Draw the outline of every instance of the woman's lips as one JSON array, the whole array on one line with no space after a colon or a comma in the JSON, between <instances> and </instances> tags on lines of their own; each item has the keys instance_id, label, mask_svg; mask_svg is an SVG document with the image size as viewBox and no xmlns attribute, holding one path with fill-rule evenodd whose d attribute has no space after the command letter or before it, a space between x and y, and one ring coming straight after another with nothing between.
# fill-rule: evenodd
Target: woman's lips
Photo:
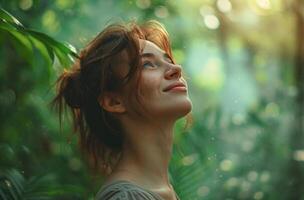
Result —
<instances>
[{"instance_id":1,"label":"woman's lips","mask_svg":"<svg viewBox=\"0 0 304 200\"><path fill-rule=\"evenodd\" d=\"M186 86L182 83L180 82L176 82L178 83L174 83L170 85L163 90L165 92L173 90L176 91L187 91L187 90Z\"/></svg>"},{"instance_id":2,"label":"woman's lips","mask_svg":"<svg viewBox=\"0 0 304 200\"><path fill-rule=\"evenodd\" d=\"M187 91L186 87L184 86L177 86L175 87L174 87L168 90L169 91Z\"/></svg>"}]
</instances>

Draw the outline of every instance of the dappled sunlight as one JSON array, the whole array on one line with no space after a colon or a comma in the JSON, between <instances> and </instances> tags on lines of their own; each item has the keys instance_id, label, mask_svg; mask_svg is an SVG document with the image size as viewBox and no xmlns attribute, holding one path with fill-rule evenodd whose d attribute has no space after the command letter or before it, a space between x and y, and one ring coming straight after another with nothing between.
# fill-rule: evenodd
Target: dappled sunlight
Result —
<instances>
[{"instance_id":1,"label":"dappled sunlight","mask_svg":"<svg viewBox=\"0 0 304 200\"><path fill-rule=\"evenodd\" d=\"M57 192L48 188L32 188L33 193L61 195L68 194L73 199L94 199L94 195L104 179L99 175L92 177L78 147L78 136L72 133L71 120L68 116L64 116L64 122L59 129L57 115L47 106L54 95L53 88L56 78L64 68L69 68L83 47L106 26L114 22L131 21L143 22L149 19L158 20L165 26L169 34L174 61L182 66L182 74L188 85L188 92L193 105L192 112L193 124L185 129L185 119L180 119L175 126L173 153L169 169L171 182L181 200L222 199L303 199L304 176L303 83L304 44L303 39L304 31L303 13L304 1L294 0L199 0L180 1L130 0L126 1L68 0L40 1L28 0L3 1L0 7L9 12L1 11L0 37L1 45L1 76L0 99L1 113L0 160L1 170L6 169L2 184L6 192L20 187L29 187L32 179L34 184L68 186Z\"/></svg>"}]
</instances>

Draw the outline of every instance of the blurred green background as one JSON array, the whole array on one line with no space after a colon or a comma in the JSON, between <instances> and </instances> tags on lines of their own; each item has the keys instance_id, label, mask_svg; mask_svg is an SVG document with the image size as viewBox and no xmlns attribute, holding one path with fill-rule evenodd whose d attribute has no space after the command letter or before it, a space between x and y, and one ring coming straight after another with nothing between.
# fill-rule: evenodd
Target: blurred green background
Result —
<instances>
[{"instance_id":1,"label":"blurred green background","mask_svg":"<svg viewBox=\"0 0 304 200\"><path fill-rule=\"evenodd\" d=\"M57 114L48 105L54 94L54 82L64 67L68 67L74 54L73 45L78 51L91 39L108 24L115 21L136 19L140 22L149 19L157 19L165 25L171 37L174 55L177 61L182 64L187 75L193 107L193 125L185 131L181 120L176 126L174 152L170 165L171 181L181 200L253 199L290 200L304 199L304 135L303 127L304 97L304 1L299 0L150 0L0 0L1 9L0 38L0 121L0 199L93 199L103 181L103 177L90 172L77 147L77 135L71 134L71 121L67 116L60 132Z\"/></svg>"}]
</instances>

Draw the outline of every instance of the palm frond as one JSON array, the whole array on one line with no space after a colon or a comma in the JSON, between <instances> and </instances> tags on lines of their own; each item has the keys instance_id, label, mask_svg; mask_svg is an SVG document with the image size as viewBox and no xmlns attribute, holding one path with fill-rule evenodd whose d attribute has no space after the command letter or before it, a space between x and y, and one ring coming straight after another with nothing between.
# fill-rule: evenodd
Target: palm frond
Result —
<instances>
[{"instance_id":1,"label":"palm frond","mask_svg":"<svg viewBox=\"0 0 304 200\"><path fill-rule=\"evenodd\" d=\"M52 65L54 61L55 55L63 66L68 66L71 61L73 61L73 57L78 57L76 49L71 45L67 43L63 43L59 42L51 37L41 32L30 29L25 27L12 15L5 10L0 7L0 30L4 31L4 32L8 33L17 39L27 50L27 51L32 52L34 48L38 50L46 60L50 60Z\"/></svg>"}]
</instances>

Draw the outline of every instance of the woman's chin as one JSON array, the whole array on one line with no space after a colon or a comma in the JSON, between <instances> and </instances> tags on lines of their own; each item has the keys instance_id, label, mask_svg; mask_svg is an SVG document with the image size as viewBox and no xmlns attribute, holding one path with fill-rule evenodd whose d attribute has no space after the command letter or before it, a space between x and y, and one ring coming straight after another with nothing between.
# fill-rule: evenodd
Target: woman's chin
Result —
<instances>
[{"instance_id":1,"label":"woman's chin","mask_svg":"<svg viewBox=\"0 0 304 200\"><path fill-rule=\"evenodd\" d=\"M193 102L189 101L188 102L180 106L177 110L181 111L180 112L180 114L179 118L186 116L187 114L191 112L192 108L192 103Z\"/></svg>"},{"instance_id":2,"label":"woman's chin","mask_svg":"<svg viewBox=\"0 0 304 200\"><path fill-rule=\"evenodd\" d=\"M189 99L189 101L183 102L181 104L177 105L173 108L173 106L169 111L168 109L167 113L171 113L171 116L176 120L180 118L184 117L191 112L192 108L192 103Z\"/></svg>"},{"instance_id":3,"label":"woman's chin","mask_svg":"<svg viewBox=\"0 0 304 200\"><path fill-rule=\"evenodd\" d=\"M161 104L147 106L149 115L153 116L154 119L164 120L171 119L176 120L185 116L192 111L192 103L190 99L188 98L186 99L179 99L179 101L176 101L176 100L173 102L167 101Z\"/></svg>"}]
</instances>

